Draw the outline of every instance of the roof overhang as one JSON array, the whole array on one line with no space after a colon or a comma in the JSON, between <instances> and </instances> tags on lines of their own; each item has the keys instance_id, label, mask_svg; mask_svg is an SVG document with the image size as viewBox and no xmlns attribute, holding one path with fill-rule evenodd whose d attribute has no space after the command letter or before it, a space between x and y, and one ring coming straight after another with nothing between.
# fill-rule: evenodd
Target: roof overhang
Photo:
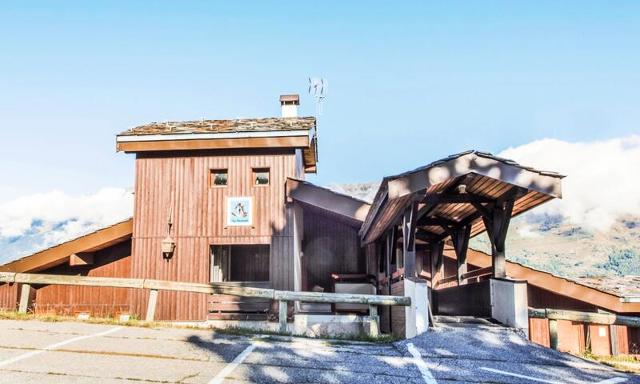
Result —
<instances>
[{"instance_id":1,"label":"roof overhang","mask_svg":"<svg viewBox=\"0 0 640 384\"><path fill-rule=\"evenodd\" d=\"M514 201L512 216L520 214L551 199L562 197L561 180L564 176L551 172L540 171L529 167L522 166L512 161L477 151L470 151L448 157L412 171L384 179L360 232L363 243L370 243L376 240L391 227L397 224L407 207L415 203L419 204L417 227L421 235L420 241L439 241L447 236L447 231L443 226L452 227L472 224L471 237L485 231L481 208L477 204L496 204L507 200Z\"/></svg>"},{"instance_id":2,"label":"roof overhang","mask_svg":"<svg viewBox=\"0 0 640 384\"><path fill-rule=\"evenodd\" d=\"M38 272L54 266L62 264L68 261L71 255L98 251L119 243L131 238L133 229L133 219L129 219L125 221L96 231L36 253L19 259L0 266L0 272Z\"/></svg>"},{"instance_id":3,"label":"roof overhang","mask_svg":"<svg viewBox=\"0 0 640 384\"><path fill-rule=\"evenodd\" d=\"M159 151L194 150L241 148L305 148L310 147L309 131L304 130L297 131L265 132L206 133L192 133L145 135L119 135L116 139L117 151L132 152Z\"/></svg>"},{"instance_id":4,"label":"roof overhang","mask_svg":"<svg viewBox=\"0 0 640 384\"><path fill-rule=\"evenodd\" d=\"M489 177L510 184L558 198L562 198L561 187L561 176L556 173L537 171L527 167L523 167L510 160L500 159L493 156L476 152L471 152L461 156L397 176L388 182L388 194L390 199L402 197L412 193L425 191L431 187L457 177L472 173Z\"/></svg>"},{"instance_id":5,"label":"roof overhang","mask_svg":"<svg viewBox=\"0 0 640 384\"><path fill-rule=\"evenodd\" d=\"M339 216L351 222L360 226L365 219L370 208L370 204L352 197L329 190L301 180L289 178L286 183L286 188L287 198L301 203Z\"/></svg>"}]
</instances>

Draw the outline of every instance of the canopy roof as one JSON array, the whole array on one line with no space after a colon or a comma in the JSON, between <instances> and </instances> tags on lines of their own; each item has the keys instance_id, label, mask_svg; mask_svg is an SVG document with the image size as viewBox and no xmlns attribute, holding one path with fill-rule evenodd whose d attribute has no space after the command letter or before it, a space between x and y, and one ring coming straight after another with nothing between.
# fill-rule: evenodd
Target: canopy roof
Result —
<instances>
[{"instance_id":1,"label":"canopy roof","mask_svg":"<svg viewBox=\"0 0 640 384\"><path fill-rule=\"evenodd\" d=\"M375 241L391 226L396 225L404 211L413 203L419 202L417 227L419 231L416 239L427 241L437 241L445 238L448 234L444 227L449 227L472 224L471 237L486 230L482 219L482 212L488 204L497 203L506 199L515 199L512 215L518 215L553 198L561 198L561 180L564 176L554 172L540 171L494 155L477 151L469 151L447 157L409 172L384 178L361 230L362 243L369 243Z\"/></svg>"}]
</instances>

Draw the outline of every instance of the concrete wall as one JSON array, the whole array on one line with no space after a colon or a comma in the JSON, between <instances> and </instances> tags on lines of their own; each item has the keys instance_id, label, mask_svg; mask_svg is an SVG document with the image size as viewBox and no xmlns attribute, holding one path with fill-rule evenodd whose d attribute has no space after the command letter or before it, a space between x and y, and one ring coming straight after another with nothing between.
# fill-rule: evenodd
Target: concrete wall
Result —
<instances>
[{"instance_id":1,"label":"concrete wall","mask_svg":"<svg viewBox=\"0 0 640 384\"><path fill-rule=\"evenodd\" d=\"M406 307L405 308L405 338L412 338L421 334L428 330L429 322L428 309L429 311L429 290L426 280L405 278L404 283L404 295L411 298L411 305Z\"/></svg>"},{"instance_id":2,"label":"concrete wall","mask_svg":"<svg viewBox=\"0 0 640 384\"><path fill-rule=\"evenodd\" d=\"M528 312L527 285L526 281L519 281L503 279L490 279L491 305L491 314L492 318L505 325L523 330L528 336Z\"/></svg>"}]
</instances>

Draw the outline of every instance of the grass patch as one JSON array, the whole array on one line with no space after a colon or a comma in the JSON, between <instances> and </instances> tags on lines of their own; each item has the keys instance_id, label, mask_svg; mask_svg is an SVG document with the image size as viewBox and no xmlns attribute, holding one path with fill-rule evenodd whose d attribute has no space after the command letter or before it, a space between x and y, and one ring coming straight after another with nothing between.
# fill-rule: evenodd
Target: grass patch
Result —
<instances>
[{"instance_id":1,"label":"grass patch","mask_svg":"<svg viewBox=\"0 0 640 384\"><path fill-rule=\"evenodd\" d=\"M614 368L620 371L628 373L640 374L640 361L637 357L629 355L605 356L594 355L589 351L587 351L580 355L580 356L586 359L604 364Z\"/></svg>"},{"instance_id":2,"label":"grass patch","mask_svg":"<svg viewBox=\"0 0 640 384\"><path fill-rule=\"evenodd\" d=\"M21 313L14 311L0 311L0 320L21 320L26 321L33 320L47 322L60 322L64 321L79 322L94 324L101 324L127 326L152 328L172 325L168 323L158 322L147 322L132 318L127 321L120 321L114 318L98 318L92 317L85 320L78 319L77 317L46 314Z\"/></svg>"}]
</instances>

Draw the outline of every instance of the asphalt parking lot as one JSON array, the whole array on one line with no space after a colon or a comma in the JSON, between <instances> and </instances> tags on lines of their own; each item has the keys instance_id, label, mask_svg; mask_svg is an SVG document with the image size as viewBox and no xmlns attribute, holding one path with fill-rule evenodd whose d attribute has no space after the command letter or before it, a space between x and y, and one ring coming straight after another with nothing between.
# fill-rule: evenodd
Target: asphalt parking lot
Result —
<instances>
[{"instance_id":1,"label":"asphalt parking lot","mask_svg":"<svg viewBox=\"0 0 640 384\"><path fill-rule=\"evenodd\" d=\"M436 383L479 382L502 383L640 383L638 377L622 374L607 367L530 344L509 329L487 325L464 325L446 326L417 338L392 344L376 344L303 339L222 335L209 330L166 328L155 329L68 322L49 322L2 320L0 324L0 383L300 383Z\"/></svg>"}]
</instances>

